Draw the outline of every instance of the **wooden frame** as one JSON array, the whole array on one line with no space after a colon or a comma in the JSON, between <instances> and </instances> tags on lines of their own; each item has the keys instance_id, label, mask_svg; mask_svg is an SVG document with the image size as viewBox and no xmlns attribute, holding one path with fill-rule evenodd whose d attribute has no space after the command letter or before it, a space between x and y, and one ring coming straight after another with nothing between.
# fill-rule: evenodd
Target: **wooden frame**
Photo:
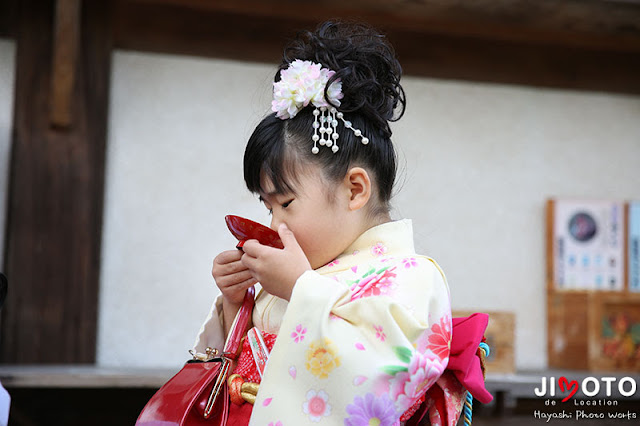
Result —
<instances>
[{"instance_id":1,"label":"wooden frame","mask_svg":"<svg viewBox=\"0 0 640 426\"><path fill-rule=\"evenodd\" d=\"M58 3L59 21L69 22L61 28L78 42L76 54L64 54L64 48L53 43L56 6L53 1L23 0L17 6L16 38L17 42L14 116L4 268L11 287L2 311L0 361L9 364L95 363L96 348L106 135L112 41L111 34L111 6L107 0L92 0L81 5L73 0ZM51 106L63 108L62 122L55 120L52 128ZM57 79L54 69L57 65L62 72ZM71 80L64 72L74 69Z\"/></svg>"},{"instance_id":2,"label":"wooden frame","mask_svg":"<svg viewBox=\"0 0 640 426\"><path fill-rule=\"evenodd\" d=\"M589 366L591 370L626 371L640 372L640 294L606 294L591 297L589 321Z\"/></svg>"},{"instance_id":3,"label":"wooden frame","mask_svg":"<svg viewBox=\"0 0 640 426\"><path fill-rule=\"evenodd\" d=\"M623 287L618 291L606 291L594 289L576 289L559 287L555 282L554 230L555 226L555 200L548 200L546 208L547 306L547 341L548 363L550 367L585 370L640 371L640 335L637 345L633 342L633 354L625 358L621 355L613 356L615 352L612 347L619 343L604 328L606 322L617 318L620 322L629 321L638 325L640 331L640 294L629 292L629 277L626 262L628 258L628 245L622 241L623 252L621 258L626 263L622 265ZM622 214L622 234L626 239L629 219L628 205L625 204Z\"/></svg>"},{"instance_id":4,"label":"wooden frame","mask_svg":"<svg viewBox=\"0 0 640 426\"><path fill-rule=\"evenodd\" d=\"M515 342L515 314L511 312L497 311L484 312L489 315L489 321L485 335L487 343L490 347L490 355L486 360L486 371L489 373L515 373L515 356L514 352ZM456 310L452 312L453 317L464 317L470 315L476 311Z\"/></svg>"}]
</instances>

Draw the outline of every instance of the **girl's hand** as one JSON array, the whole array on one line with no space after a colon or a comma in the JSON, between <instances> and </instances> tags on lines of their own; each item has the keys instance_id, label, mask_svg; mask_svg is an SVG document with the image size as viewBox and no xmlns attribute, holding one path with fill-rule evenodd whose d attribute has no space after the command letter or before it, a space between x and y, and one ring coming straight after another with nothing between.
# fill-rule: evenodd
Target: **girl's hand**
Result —
<instances>
[{"instance_id":1,"label":"girl's hand","mask_svg":"<svg viewBox=\"0 0 640 426\"><path fill-rule=\"evenodd\" d=\"M293 233L285 224L280 224L278 231L285 249L278 249L263 245L256 240L249 240L243 245L244 254L242 258L242 264L249 269L252 275L268 293L284 299L289 300L297 279L305 272L312 269L306 256L297 241Z\"/></svg>"},{"instance_id":2,"label":"girl's hand","mask_svg":"<svg viewBox=\"0 0 640 426\"><path fill-rule=\"evenodd\" d=\"M236 250L225 251L219 254L214 260L212 270L212 275L218 288L220 289L223 297L223 303L231 308L239 308L242 304L246 290L257 282L247 267L243 265L241 259L243 255L242 251Z\"/></svg>"}]
</instances>

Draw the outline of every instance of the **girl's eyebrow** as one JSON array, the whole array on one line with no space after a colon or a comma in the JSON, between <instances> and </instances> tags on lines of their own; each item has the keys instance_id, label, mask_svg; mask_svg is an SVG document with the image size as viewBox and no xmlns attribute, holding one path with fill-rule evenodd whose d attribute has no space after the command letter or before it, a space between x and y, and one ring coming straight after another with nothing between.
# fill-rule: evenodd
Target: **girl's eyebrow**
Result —
<instances>
[{"instance_id":1,"label":"girl's eyebrow","mask_svg":"<svg viewBox=\"0 0 640 426\"><path fill-rule=\"evenodd\" d=\"M276 192L272 192L270 193L264 195L266 196L259 195L259 202L265 203L275 195L278 193Z\"/></svg>"},{"instance_id":2,"label":"girl's eyebrow","mask_svg":"<svg viewBox=\"0 0 640 426\"><path fill-rule=\"evenodd\" d=\"M277 195L283 195L287 193L283 191L274 190L265 194L264 198L261 193L259 196L259 201L264 202L266 197L266 199L270 199L273 197Z\"/></svg>"}]
</instances>

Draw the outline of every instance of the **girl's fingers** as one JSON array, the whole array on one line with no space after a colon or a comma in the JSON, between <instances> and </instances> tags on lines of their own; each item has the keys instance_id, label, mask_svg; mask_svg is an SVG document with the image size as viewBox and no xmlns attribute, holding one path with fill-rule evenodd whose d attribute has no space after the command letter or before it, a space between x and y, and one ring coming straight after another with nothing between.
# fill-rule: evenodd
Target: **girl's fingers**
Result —
<instances>
[{"instance_id":1,"label":"girl's fingers","mask_svg":"<svg viewBox=\"0 0 640 426\"><path fill-rule=\"evenodd\" d=\"M223 275L231 275L246 270L247 268L242 264L241 259L238 259L238 260L228 263L224 265L221 265L220 270L221 271Z\"/></svg>"},{"instance_id":2,"label":"girl's fingers","mask_svg":"<svg viewBox=\"0 0 640 426\"><path fill-rule=\"evenodd\" d=\"M285 248L299 248L299 245L297 241L293 232L288 228L286 224L283 223L278 226L278 233Z\"/></svg>"},{"instance_id":3,"label":"girl's fingers","mask_svg":"<svg viewBox=\"0 0 640 426\"><path fill-rule=\"evenodd\" d=\"M248 279L237 285L238 289L240 289L245 290L254 285L258 282L255 278L252 277Z\"/></svg>"},{"instance_id":4,"label":"girl's fingers","mask_svg":"<svg viewBox=\"0 0 640 426\"><path fill-rule=\"evenodd\" d=\"M233 274L224 276L219 278L216 282L220 288L225 288L241 284L249 280L253 279L253 276L249 270L245 268L244 270Z\"/></svg>"},{"instance_id":5,"label":"girl's fingers","mask_svg":"<svg viewBox=\"0 0 640 426\"><path fill-rule=\"evenodd\" d=\"M214 264L225 265L239 260L242 256L242 252L239 250L229 250L220 253L214 260Z\"/></svg>"},{"instance_id":6,"label":"girl's fingers","mask_svg":"<svg viewBox=\"0 0 640 426\"><path fill-rule=\"evenodd\" d=\"M260 244L257 240L247 240L243 246L244 253L249 255L254 258L263 255L270 250L276 250L271 247Z\"/></svg>"},{"instance_id":7,"label":"girl's fingers","mask_svg":"<svg viewBox=\"0 0 640 426\"><path fill-rule=\"evenodd\" d=\"M238 251L240 255L237 260L234 260L224 264L218 263L218 257L214 262L212 269L212 273L213 277L217 280L223 277L235 274L236 273L244 271L247 269L242 263L241 260L242 253Z\"/></svg>"},{"instance_id":8,"label":"girl's fingers","mask_svg":"<svg viewBox=\"0 0 640 426\"><path fill-rule=\"evenodd\" d=\"M245 252L241 260L242 266L251 271L255 272L256 270L258 259Z\"/></svg>"}]
</instances>

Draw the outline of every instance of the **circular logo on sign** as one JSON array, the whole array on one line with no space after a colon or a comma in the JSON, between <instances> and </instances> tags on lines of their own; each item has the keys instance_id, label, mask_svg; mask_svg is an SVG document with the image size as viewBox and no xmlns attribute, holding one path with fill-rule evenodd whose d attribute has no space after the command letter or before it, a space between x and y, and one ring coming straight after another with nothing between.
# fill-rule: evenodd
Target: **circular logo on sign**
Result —
<instances>
[{"instance_id":1,"label":"circular logo on sign","mask_svg":"<svg viewBox=\"0 0 640 426\"><path fill-rule=\"evenodd\" d=\"M568 227L570 235L579 242L586 242L592 239L597 234L597 226L596 222L590 214L583 212L578 212L571 217Z\"/></svg>"}]
</instances>

